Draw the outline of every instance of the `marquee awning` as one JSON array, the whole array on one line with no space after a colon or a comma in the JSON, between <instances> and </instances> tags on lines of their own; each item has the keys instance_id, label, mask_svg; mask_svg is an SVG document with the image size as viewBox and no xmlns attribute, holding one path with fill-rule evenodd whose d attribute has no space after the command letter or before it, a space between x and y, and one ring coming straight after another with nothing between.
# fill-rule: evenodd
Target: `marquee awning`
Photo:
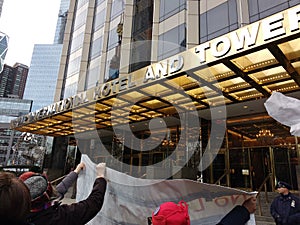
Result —
<instances>
[{"instance_id":1,"label":"marquee awning","mask_svg":"<svg viewBox=\"0 0 300 225\"><path fill-rule=\"evenodd\" d=\"M123 124L147 121L154 118L177 114L178 110L187 111L196 109L201 115L201 111L222 105L230 105L269 97L273 91L288 93L300 91L300 34L299 30L300 12L300 5L292 8L202 44L163 61L156 63L127 75L121 75L118 79L105 83L87 91L53 104L40 110L18 118L11 122L11 128L19 131L51 136L64 136L96 129L103 129ZM249 134L250 138L256 136Z\"/></svg>"}]
</instances>

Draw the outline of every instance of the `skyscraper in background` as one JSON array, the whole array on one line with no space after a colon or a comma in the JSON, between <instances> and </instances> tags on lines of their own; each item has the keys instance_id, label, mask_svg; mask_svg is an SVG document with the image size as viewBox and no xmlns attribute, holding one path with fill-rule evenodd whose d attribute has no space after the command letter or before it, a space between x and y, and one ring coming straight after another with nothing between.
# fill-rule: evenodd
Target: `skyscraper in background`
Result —
<instances>
[{"instance_id":1,"label":"skyscraper in background","mask_svg":"<svg viewBox=\"0 0 300 225\"><path fill-rule=\"evenodd\" d=\"M54 44L63 44L64 33L66 24L67 17L70 0L61 0L60 8L59 10L58 17L55 34L54 39Z\"/></svg>"},{"instance_id":2,"label":"skyscraper in background","mask_svg":"<svg viewBox=\"0 0 300 225\"><path fill-rule=\"evenodd\" d=\"M14 98L4 98L0 97L0 155L0 166L4 166L9 165L16 163L15 159L22 160L24 166L24 158L20 155L23 153L16 151L12 148L18 141L21 134L21 131L15 131L10 129L10 121L16 118L21 115L25 115L30 112L32 101L30 100Z\"/></svg>"},{"instance_id":3,"label":"skyscraper in background","mask_svg":"<svg viewBox=\"0 0 300 225\"><path fill-rule=\"evenodd\" d=\"M0 31L0 72L2 72L4 64L4 60L7 52L8 44L8 36ZM0 0L0 16L1 18L2 9L4 1L5 0Z\"/></svg>"},{"instance_id":4,"label":"skyscraper in background","mask_svg":"<svg viewBox=\"0 0 300 225\"><path fill-rule=\"evenodd\" d=\"M62 48L62 44L35 44L34 46L32 58L27 81L24 95L25 99L29 99L33 100L32 111L42 108L47 105L52 103L54 96L54 92L56 85L57 76L59 68L60 56Z\"/></svg>"},{"instance_id":5,"label":"skyscraper in background","mask_svg":"<svg viewBox=\"0 0 300 225\"><path fill-rule=\"evenodd\" d=\"M0 74L0 97L6 97L23 99L24 91L28 73L28 66L18 63L17 63L12 67L5 64L3 70Z\"/></svg>"},{"instance_id":6,"label":"skyscraper in background","mask_svg":"<svg viewBox=\"0 0 300 225\"><path fill-rule=\"evenodd\" d=\"M7 53L8 47L8 36L0 31L0 73L2 72L4 64L4 60ZM1 7L0 9L2 9L2 5ZM1 1L0 3L1 5Z\"/></svg>"},{"instance_id":7,"label":"skyscraper in background","mask_svg":"<svg viewBox=\"0 0 300 225\"><path fill-rule=\"evenodd\" d=\"M56 84L57 79L59 70L62 47L64 32L68 10L69 4L69 0L62 0L60 6L54 40L54 44L35 44L33 52L27 81L24 96L27 99L33 100L32 111L39 109L53 102Z\"/></svg>"},{"instance_id":8,"label":"skyscraper in background","mask_svg":"<svg viewBox=\"0 0 300 225\"><path fill-rule=\"evenodd\" d=\"M0 16L1 18L2 9L2 5L3 7L4 0L0 0Z\"/></svg>"}]
</instances>

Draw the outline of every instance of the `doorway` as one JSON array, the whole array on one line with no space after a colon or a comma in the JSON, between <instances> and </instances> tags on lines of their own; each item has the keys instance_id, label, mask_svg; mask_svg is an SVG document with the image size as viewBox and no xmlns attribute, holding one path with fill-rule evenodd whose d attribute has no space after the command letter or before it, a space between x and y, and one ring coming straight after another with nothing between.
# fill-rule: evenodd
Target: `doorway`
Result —
<instances>
[{"instance_id":1,"label":"doorway","mask_svg":"<svg viewBox=\"0 0 300 225\"><path fill-rule=\"evenodd\" d=\"M266 177L272 172L271 167L270 147L261 147L259 148L252 148L250 151L250 162L251 160L250 171L251 175L252 187L253 190L258 190L260 186L263 182ZM267 187L268 191L272 191L272 187L270 181L267 182Z\"/></svg>"}]
</instances>

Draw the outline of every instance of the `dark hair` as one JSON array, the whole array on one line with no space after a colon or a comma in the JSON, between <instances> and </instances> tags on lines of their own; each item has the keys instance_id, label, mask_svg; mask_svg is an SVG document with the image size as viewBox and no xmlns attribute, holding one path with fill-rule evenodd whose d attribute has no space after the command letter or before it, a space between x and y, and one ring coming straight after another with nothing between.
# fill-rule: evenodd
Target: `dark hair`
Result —
<instances>
[{"instance_id":1,"label":"dark hair","mask_svg":"<svg viewBox=\"0 0 300 225\"><path fill-rule=\"evenodd\" d=\"M0 172L0 217L2 221L13 223L18 222L24 222L30 211L31 203L31 199L29 191L25 184L20 180L13 174L9 172Z\"/></svg>"}]
</instances>

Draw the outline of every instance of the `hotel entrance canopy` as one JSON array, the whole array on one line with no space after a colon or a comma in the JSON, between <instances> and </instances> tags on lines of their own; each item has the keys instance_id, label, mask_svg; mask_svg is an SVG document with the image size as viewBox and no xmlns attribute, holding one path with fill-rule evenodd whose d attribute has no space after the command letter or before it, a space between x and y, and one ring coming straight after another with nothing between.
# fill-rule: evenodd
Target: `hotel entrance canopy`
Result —
<instances>
[{"instance_id":1,"label":"hotel entrance canopy","mask_svg":"<svg viewBox=\"0 0 300 225\"><path fill-rule=\"evenodd\" d=\"M103 84L34 112L11 121L11 128L20 131L49 136L65 136L97 129L104 129L124 124L148 121L153 118L162 117L176 114L178 109L185 111L196 109L201 117L201 113L205 112L211 108L226 105L228 109L235 106L246 108L247 103L252 103L253 107L270 96L273 91L300 96L300 31L299 27L300 17L300 5L274 15L197 46L167 59ZM255 120L269 120L268 116L249 111L248 118L233 119L231 123L242 121L248 121L247 125L234 131L254 139L258 129ZM277 124L271 123L279 135L287 134L289 130Z\"/></svg>"}]
</instances>

